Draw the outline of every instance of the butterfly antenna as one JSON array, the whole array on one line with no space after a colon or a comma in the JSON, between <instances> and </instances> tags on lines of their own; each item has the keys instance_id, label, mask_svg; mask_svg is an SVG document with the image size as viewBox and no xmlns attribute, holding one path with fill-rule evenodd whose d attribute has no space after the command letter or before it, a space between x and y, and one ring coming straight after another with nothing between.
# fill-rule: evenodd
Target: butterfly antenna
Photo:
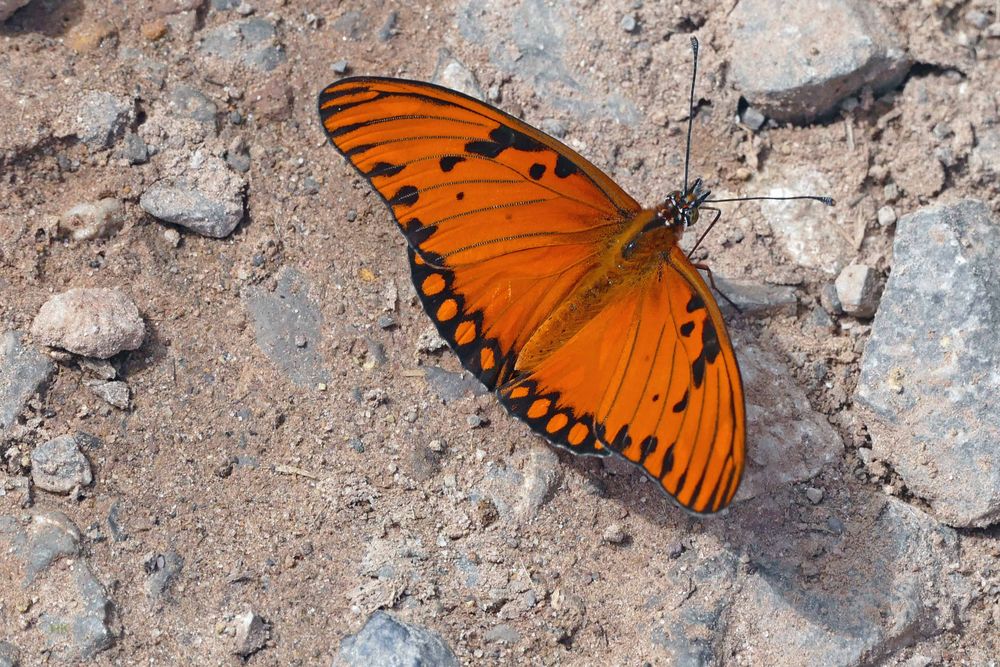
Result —
<instances>
[{"instance_id":1,"label":"butterfly antenna","mask_svg":"<svg viewBox=\"0 0 1000 667\"><path fill-rule=\"evenodd\" d=\"M776 201L801 200L808 200L817 201L828 206L835 206L835 201L832 197L824 196L802 195L798 196L758 196L731 198L715 199L707 199L704 203L711 203L730 202L767 200Z\"/></svg>"},{"instance_id":2,"label":"butterfly antenna","mask_svg":"<svg viewBox=\"0 0 1000 667\"><path fill-rule=\"evenodd\" d=\"M695 85L697 74L699 43L696 37L692 36L691 43L693 54L693 68L691 81L689 105L689 117L685 155L684 174L684 187L683 192L687 194L688 188L689 167L693 119L695 111L694 103Z\"/></svg>"}]
</instances>

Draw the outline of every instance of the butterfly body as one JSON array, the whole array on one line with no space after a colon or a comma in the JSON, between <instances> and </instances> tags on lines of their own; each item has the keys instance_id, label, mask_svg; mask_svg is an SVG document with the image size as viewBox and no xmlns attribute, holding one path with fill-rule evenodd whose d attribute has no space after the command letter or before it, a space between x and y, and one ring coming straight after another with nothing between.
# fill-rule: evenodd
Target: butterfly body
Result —
<instances>
[{"instance_id":1,"label":"butterfly body","mask_svg":"<svg viewBox=\"0 0 1000 667\"><path fill-rule=\"evenodd\" d=\"M495 108L451 90L420 82L372 77L339 80L320 93L319 114L330 141L385 200L407 241L413 283L425 309L466 368L495 393L508 410L553 444L585 456L621 455L641 468L687 510L714 513L729 504L738 486L744 462L745 414L739 368L720 313L707 285L678 245L684 230L698 219L698 208L707 196L698 180L689 190L671 193L657 208L645 209L594 165L557 140Z\"/></svg>"}]
</instances>

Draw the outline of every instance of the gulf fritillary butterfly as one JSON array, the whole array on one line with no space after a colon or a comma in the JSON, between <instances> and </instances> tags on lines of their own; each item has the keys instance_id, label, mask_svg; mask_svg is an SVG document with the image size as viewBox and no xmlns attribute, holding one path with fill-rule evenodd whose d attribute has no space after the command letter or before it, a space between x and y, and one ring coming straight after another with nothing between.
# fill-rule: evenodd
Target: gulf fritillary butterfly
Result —
<instances>
[{"instance_id":1,"label":"gulf fritillary butterfly","mask_svg":"<svg viewBox=\"0 0 1000 667\"><path fill-rule=\"evenodd\" d=\"M730 504L744 469L746 422L740 371L720 310L703 278L678 245L684 230L698 220L700 206L711 201L699 178L688 188L686 162L684 190L671 192L660 205L646 210L599 169L556 139L481 101L433 84L392 78L352 77L331 84L318 96L319 115L330 141L385 200L407 240L413 282L428 314L468 370L497 395L506 409L552 443L580 455L607 456L615 452L640 467L683 507L698 513L717 512Z\"/></svg>"}]
</instances>

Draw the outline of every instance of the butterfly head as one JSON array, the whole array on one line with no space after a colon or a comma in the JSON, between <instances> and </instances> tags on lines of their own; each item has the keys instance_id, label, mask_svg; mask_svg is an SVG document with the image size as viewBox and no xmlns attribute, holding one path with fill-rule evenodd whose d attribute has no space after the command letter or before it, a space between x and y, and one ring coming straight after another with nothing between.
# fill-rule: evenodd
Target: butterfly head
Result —
<instances>
[{"instance_id":1,"label":"butterfly head","mask_svg":"<svg viewBox=\"0 0 1000 667\"><path fill-rule=\"evenodd\" d=\"M699 178L685 191L678 190L670 193L662 204L656 208L656 218L668 227L683 228L689 227L698 221L700 206L704 203L711 193L703 188L703 181Z\"/></svg>"}]
</instances>

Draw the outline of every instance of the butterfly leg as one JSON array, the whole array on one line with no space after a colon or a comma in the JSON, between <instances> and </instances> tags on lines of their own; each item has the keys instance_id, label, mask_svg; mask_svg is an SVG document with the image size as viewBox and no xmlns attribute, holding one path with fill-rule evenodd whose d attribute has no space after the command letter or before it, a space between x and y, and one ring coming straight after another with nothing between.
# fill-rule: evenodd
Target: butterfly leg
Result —
<instances>
[{"instance_id":1,"label":"butterfly leg","mask_svg":"<svg viewBox=\"0 0 1000 667\"><path fill-rule=\"evenodd\" d=\"M719 289L714 280L714 274L708 265L701 263L693 263L692 265L696 268L706 273L710 284L713 290L717 293L728 303L735 309L737 313L742 313L742 309L731 299L723 292Z\"/></svg>"}]
</instances>

